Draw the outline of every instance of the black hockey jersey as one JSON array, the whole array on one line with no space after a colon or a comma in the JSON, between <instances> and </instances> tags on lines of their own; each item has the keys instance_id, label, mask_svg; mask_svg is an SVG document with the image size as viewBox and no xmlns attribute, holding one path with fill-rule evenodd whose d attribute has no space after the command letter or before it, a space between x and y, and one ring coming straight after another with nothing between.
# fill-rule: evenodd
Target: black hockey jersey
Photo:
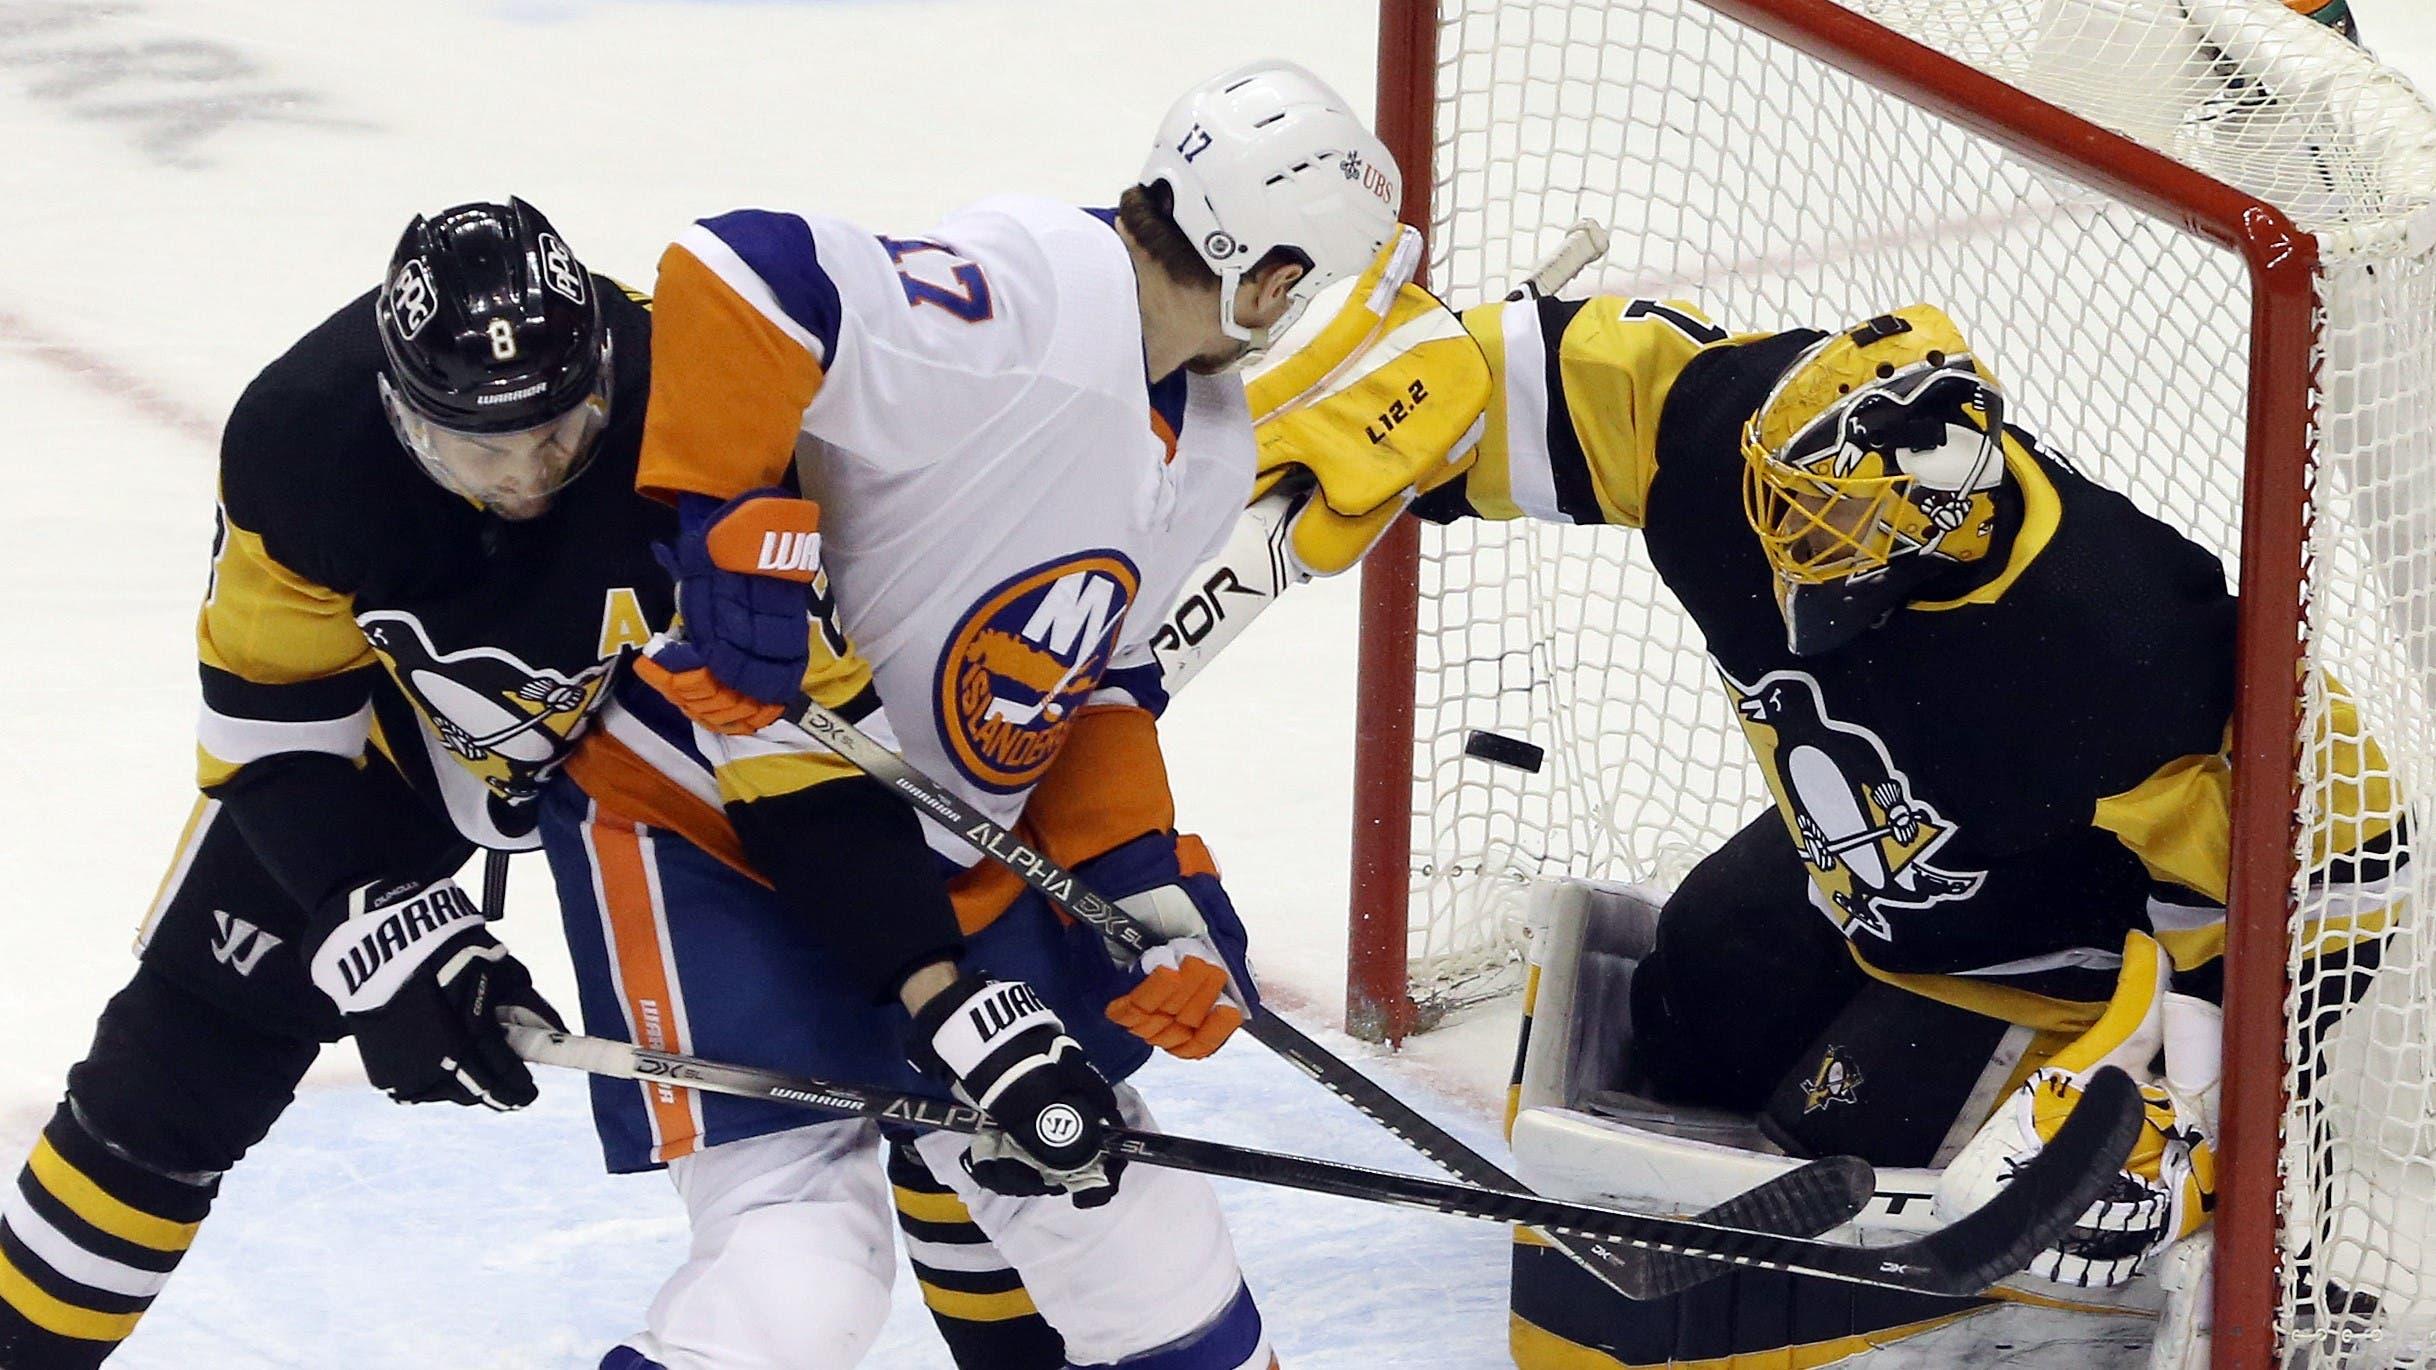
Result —
<instances>
[{"instance_id":1,"label":"black hockey jersey","mask_svg":"<svg viewBox=\"0 0 2436 1370\"><path fill-rule=\"evenodd\" d=\"M376 386L382 363L372 293L350 302L264 370L243 393L224 431L212 569L197 627L203 695L199 756L201 786L230 805L256 851L307 908L357 881L394 873L385 830L406 824L397 806L414 801L361 763L374 748L469 840L496 847L530 846L531 800L600 701L615 662L671 620L671 589L650 548L674 536L674 512L633 489L649 382L650 316L646 303L606 277L593 278L611 340L611 414L591 463L539 518L512 522L488 515L427 477L392 434Z\"/></svg>"},{"instance_id":2,"label":"black hockey jersey","mask_svg":"<svg viewBox=\"0 0 2436 1370\"><path fill-rule=\"evenodd\" d=\"M1485 306L1466 315L1500 382L1478 464L1463 481L1424 499L1424 516L1542 517L1642 527L1652 564L1697 625L1811 879L1813 902L1843 930L1864 969L1934 997L2035 1027L2080 1027L2112 990L2126 932L2151 929L2186 973L2222 954L2230 775L2223 753L2232 702L2236 606L2216 557L2045 450L2024 430L2009 430L2003 528L1987 559L1955 568L1854 643L1817 657L1794 657L1773 594L1773 574L1743 510L1740 427L1816 332L1727 338L1686 306L1607 298ZM2354 832L2364 849L2387 841L2388 826L2368 803Z\"/></svg>"}]
</instances>

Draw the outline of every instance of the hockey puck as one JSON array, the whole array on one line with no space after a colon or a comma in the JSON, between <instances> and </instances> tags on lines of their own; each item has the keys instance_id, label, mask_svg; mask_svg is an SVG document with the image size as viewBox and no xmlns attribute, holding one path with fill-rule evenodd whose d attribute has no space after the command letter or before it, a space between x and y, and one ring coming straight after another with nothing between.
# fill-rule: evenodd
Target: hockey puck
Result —
<instances>
[{"instance_id":1,"label":"hockey puck","mask_svg":"<svg viewBox=\"0 0 2436 1370\"><path fill-rule=\"evenodd\" d=\"M1467 735L1464 745L1464 754L1497 764L1531 773L1537 773L1543 768L1545 749L1524 740L1481 730L1471 730Z\"/></svg>"}]
</instances>

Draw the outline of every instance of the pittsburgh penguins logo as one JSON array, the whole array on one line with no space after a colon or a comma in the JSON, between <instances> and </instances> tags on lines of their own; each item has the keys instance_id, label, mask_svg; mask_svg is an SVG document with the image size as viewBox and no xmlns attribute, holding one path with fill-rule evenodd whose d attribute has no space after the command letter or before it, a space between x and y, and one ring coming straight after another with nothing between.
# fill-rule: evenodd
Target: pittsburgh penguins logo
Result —
<instances>
[{"instance_id":1,"label":"pittsburgh penguins logo","mask_svg":"<svg viewBox=\"0 0 2436 1370\"><path fill-rule=\"evenodd\" d=\"M528 665L509 652L487 646L443 654L435 647L421 622L410 613L383 609L358 618L364 634L443 746L473 769L495 793L515 798L532 794L549 767L564 755L575 727L588 713L604 686L611 663L604 660L571 677Z\"/></svg>"},{"instance_id":2,"label":"pittsburgh penguins logo","mask_svg":"<svg viewBox=\"0 0 2436 1370\"><path fill-rule=\"evenodd\" d=\"M1134 563L1111 549L1065 556L1018 573L979 598L951 635L937 667L934 695L940 731L959 770L973 782L996 793L1012 793L1035 783L1054 758L1072 712L1097 685L1140 584Z\"/></svg>"},{"instance_id":3,"label":"pittsburgh penguins logo","mask_svg":"<svg viewBox=\"0 0 2436 1370\"><path fill-rule=\"evenodd\" d=\"M1820 1059L1818 1065L1802 1085L1805 1115L1821 1112L1834 1105L1857 1103L1864 1078L1858 1067L1846 1058L1840 1046L1830 1045Z\"/></svg>"},{"instance_id":4,"label":"pittsburgh penguins logo","mask_svg":"<svg viewBox=\"0 0 2436 1370\"><path fill-rule=\"evenodd\" d=\"M1829 900L1848 937L1865 932L1890 941L1894 935L1886 910L1923 908L1972 895L1985 880L1985 872L1952 872L1932 865L1929 858L1954 835L1955 826L1911 792L1909 778L1894 767L1881 739L1870 730L1828 717L1817 681L1805 672L1780 670L1748 686L1725 679L1817 892Z\"/></svg>"}]
</instances>

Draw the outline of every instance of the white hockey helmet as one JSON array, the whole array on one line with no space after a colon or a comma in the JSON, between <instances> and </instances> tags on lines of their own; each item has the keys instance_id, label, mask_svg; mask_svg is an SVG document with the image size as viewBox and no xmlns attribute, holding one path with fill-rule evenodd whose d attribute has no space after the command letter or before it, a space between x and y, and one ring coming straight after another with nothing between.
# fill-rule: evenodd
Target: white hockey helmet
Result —
<instances>
[{"instance_id":1,"label":"white hockey helmet","mask_svg":"<svg viewBox=\"0 0 2436 1370\"><path fill-rule=\"evenodd\" d=\"M1234 298L1243 275L1275 248L1288 248L1307 260L1307 271L1292 289L1288 315L1268 333L1281 333L1310 298L1333 281L1360 273L1395 232L1402 195L1402 178L1390 152L1339 94L1306 68L1273 58L1238 67L1191 89L1165 115L1139 183L1169 187L1174 220L1221 282L1221 325L1230 338L1259 342L1234 316Z\"/></svg>"}]
</instances>

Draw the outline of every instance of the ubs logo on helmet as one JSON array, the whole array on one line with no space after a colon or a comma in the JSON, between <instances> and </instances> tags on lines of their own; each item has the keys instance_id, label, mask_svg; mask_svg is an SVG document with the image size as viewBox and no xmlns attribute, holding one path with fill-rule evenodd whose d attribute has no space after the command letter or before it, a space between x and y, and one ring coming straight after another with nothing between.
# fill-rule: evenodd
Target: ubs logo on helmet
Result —
<instances>
[{"instance_id":1,"label":"ubs logo on helmet","mask_svg":"<svg viewBox=\"0 0 2436 1370\"><path fill-rule=\"evenodd\" d=\"M1385 203L1394 204L1394 192L1391 178L1385 170L1367 160L1357 151L1347 151L1339 165L1345 180L1360 182L1364 188Z\"/></svg>"},{"instance_id":2,"label":"ubs logo on helmet","mask_svg":"<svg viewBox=\"0 0 2436 1370\"><path fill-rule=\"evenodd\" d=\"M934 695L941 734L956 765L969 780L992 792L1011 793L1035 783L1053 759L1073 711L1097 685L1140 584L1137 568L1114 550L1095 550L1056 559L1012 576L974 602L949 640L937 668Z\"/></svg>"},{"instance_id":3,"label":"ubs logo on helmet","mask_svg":"<svg viewBox=\"0 0 2436 1370\"><path fill-rule=\"evenodd\" d=\"M403 340L410 341L416 338L437 312L437 289L426 261L420 257L409 259L398 271L389 286L387 303L392 325Z\"/></svg>"}]
</instances>

